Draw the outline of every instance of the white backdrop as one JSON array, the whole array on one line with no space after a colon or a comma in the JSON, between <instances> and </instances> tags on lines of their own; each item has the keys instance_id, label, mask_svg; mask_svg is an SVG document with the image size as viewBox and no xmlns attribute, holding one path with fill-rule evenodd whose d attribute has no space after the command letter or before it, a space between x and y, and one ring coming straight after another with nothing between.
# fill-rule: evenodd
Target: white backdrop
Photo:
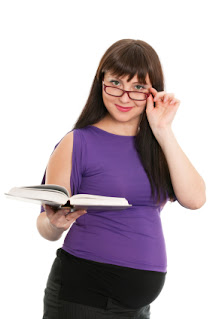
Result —
<instances>
[{"instance_id":1,"label":"white backdrop","mask_svg":"<svg viewBox=\"0 0 213 319\"><path fill-rule=\"evenodd\" d=\"M152 319L213 318L212 302L213 270L212 246L213 242L212 227L212 208L209 201L213 190L212 183L212 97L212 81L213 65L211 1L137 1L69 1L41 0L33 1L21 0L17 1L5 0L0 3L0 67L1 139L1 242L1 289L4 298L0 310L0 316L5 319L15 318L34 319L42 318L43 294L47 279L56 251L62 244L65 234L58 242L48 242L37 233L36 222L40 206L5 199L3 193L15 186L39 184L51 153L56 143L71 129L86 101L99 62L106 49L114 42L123 38L141 39L149 43L157 52L162 62L166 83L166 91L174 93L181 103L173 125L174 132L182 148L206 182L207 190L207 202L201 209L194 211L185 209L177 203L167 204L161 215L167 247L168 261L168 271L165 285L160 295L152 304Z\"/></svg>"}]
</instances>

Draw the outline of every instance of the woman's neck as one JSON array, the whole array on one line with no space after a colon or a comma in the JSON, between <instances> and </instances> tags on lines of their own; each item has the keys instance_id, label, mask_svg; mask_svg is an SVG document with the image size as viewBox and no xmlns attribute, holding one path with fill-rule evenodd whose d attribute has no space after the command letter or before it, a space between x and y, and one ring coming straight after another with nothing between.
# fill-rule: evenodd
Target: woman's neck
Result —
<instances>
[{"instance_id":1,"label":"woman's neck","mask_svg":"<svg viewBox=\"0 0 213 319\"><path fill-rule=\"evenodd\" d=\"M125 123L113 121L110 117L106 115L103 119L93 125L108 132L113 134L120 135L129 136L133 136L137 135L139 129L138 126L134 125L132 125L129 123Z\"/></svg>"}]
</instances>

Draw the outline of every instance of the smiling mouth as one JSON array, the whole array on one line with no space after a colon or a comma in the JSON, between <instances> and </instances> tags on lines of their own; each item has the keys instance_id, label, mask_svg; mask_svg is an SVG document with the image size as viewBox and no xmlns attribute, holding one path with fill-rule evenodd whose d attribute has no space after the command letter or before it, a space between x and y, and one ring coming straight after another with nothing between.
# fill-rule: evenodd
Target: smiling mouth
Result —
<instances>
[{"instance_id":1,"label":"smiling mouth","mask_svg":"<svg viewBox=\"0 0 213 319\"><path fill-rule=\"evenodd\" d=\"M123 107L119 105L115 104L116 106L117 107L118 107L125 110L129 110L133 108L134 107Z\"/></svg>"}]
</instances>

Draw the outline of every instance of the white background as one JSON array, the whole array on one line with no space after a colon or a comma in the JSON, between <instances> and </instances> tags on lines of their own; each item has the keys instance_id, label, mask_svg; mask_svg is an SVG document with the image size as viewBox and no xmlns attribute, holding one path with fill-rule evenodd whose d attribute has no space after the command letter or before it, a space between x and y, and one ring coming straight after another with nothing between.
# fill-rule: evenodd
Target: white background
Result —
<instances>
[{"instance_id":1,"label":"white background","mask_svg":"<svg viewBox=\"0 0 213 319\"><path fill-rule=\"evenodd\" d=\"M212 83L213 65L211 1L109 1L28 1L16 1L4 0L0 6L0 73L1 133L1 219L1 289L4 298L0 310L0 318L9 318L35 319L42 318L43 294L47 279L57 248L61 247L64 237L56 242L49 242L39 235L36 228L36 220L39 213L39 206L5 199L3 193L15 186L39 184L51 153L56 143L71 129L78 117L86 101L99 62L106 49L117 40L124 38L140 39L149 43L157 52L162 62L166 83L166 91L174 93L181 103L173 125L173 129L181 146L193 164L205 180L207 189L207 202L201 209L194 211L185 209L177 203L167 204L162 213L162 220L167 247L168 259L168 272L165 285L160 295L151 305L152 319L213 318L212 302L213 270L212 247L213 243L211 195L213 190L212 183Z\"/></svg>"}]
</instances>

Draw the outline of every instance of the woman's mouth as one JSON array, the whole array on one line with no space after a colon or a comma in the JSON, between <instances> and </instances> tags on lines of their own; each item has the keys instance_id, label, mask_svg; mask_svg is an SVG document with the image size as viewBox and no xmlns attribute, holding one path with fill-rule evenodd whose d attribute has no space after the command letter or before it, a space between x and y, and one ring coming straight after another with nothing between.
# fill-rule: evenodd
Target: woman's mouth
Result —
<instances>
[{"instance_id":1,"label":"woman's mouth","mask_svg":"<svg viewBox=\"0 0 213 319\"><path fill-rule=\"evenodd\" d=\"M119 111L123 112L127 112L131 110L133 107L122 107L116 104L115 105Z\"/></svg>"}]
</instances>

